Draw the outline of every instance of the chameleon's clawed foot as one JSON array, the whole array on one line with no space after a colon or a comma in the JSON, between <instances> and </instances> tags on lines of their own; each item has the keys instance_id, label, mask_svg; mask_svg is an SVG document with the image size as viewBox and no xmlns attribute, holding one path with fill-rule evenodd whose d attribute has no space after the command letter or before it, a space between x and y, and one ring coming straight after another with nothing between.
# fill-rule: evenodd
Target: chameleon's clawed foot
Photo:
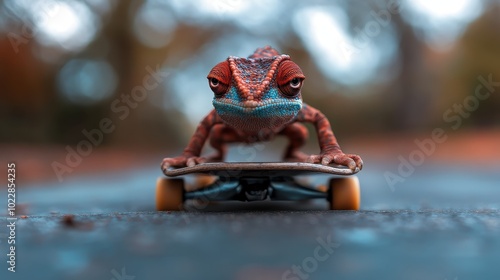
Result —
<instances>
[{"instance_id":1,"label":"chameleon's clawed foot","mask_svg":"<svg viewBox=\"0 0 500 280\"><path fill-rule=\"evenodd\" d=\"M327 165L332 163L349 167L352 171L356 171L356 169L361 170L363 166L363 162L359 155L351 154L345 154L341 152L336 151L332 152L325 152L318 155L312 155L308 157L307 162L314 163L320 163L324 165Z\"/></svg>"},{"instance_id":2,"label":"chameleon's clawed foot","mask_svg":"<svg viewBox=\"0 0 500 280\"><path fill-rule=\"evenodd\" d=\"M189 167L194 166L203 163L207 160L203 157L189 156L178 156L180 157L170 158L164 158L161 164L161 169L164 171L171 167Z\"/></svg>"}]
</instances>

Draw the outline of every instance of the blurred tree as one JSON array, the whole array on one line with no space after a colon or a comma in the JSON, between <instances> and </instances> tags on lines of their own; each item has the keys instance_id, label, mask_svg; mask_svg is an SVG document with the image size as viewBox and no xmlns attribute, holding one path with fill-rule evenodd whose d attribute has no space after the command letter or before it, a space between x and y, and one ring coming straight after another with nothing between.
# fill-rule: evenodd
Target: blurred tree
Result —
<instances>
[{"instance_id":1,"label":"blurred tree","mask_svg":"<svg viewBox=\"0 0 500 280\"><path fill-rule=\"evenodd\" d=\"M392 102L391 115L391 125L390 129L405 130L410 130L425 127L428 123L428 118L431 107L429 106L433 96L433 82L426 68L424 57L426 48L422 42L416 38L414 29L401 18L401 14L394 14L394 25L399 35L399 49L397 63L394 68L399 70L399 74L391 86L389 98Z\"/></svg>"},{"instance_id":2,"label":"blurred tree","mask_svg":"<svg viewBox=\"0 0 500 280\"><path fill-rule=\"evenodd\" d=\"M468 96L474 96L477 87L482 85L480 76L487 80L490 74L494 82L500 82L500 37L498 31L500 24L500 18L497 16L500 11L500 4L497 2L492 2L486 12L468 27L464 34L451 54L443 74L442 87L442 92L439 97L435 115L439 120L443 121L443 113L447 110L452 109L453 104L463 104ZM500 124L500 112L498 109L500 106L500 87L492 91L488 99L480 102L476 110L470 111L470 116L462 119L463 123L468 126L481 127L489 127L493 126L498 128ZM484 95L487 90L484 86L481 91Z\"/></svg>"},{"instance_id":3,"label":"blurred tree","mask_svg":"<svg viewBox=\"0 0 500 280\"><path fill-rule=\"evenodd\" d=\"M5 32L0 34L0 142L7 141L11 142L21 140L32 142L47 142L51 140L49 133L51 124L50 119L52 106L52 102L56 97L50 77L55 73L37 58L31 50L36 45L36 41L26 35L29 31L26 26L29 22L29 18L17 18L10 13L4 3L0 3L0 14Z\"/></svg>"}]
</instances>

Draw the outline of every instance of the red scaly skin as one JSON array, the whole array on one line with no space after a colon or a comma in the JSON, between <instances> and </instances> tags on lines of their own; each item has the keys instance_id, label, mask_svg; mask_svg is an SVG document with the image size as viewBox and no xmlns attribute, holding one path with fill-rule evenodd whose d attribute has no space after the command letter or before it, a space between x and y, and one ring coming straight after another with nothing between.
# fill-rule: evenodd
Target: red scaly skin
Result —
<instances>
[{"instance_id":1,"label":"red scaly skin","mask_svg":"<svg viewBox=\"0 0 500 280\"><path fill-rule=\"evenodd\" d=\"M285 135L290 141L285 151L284 160L291 161L318 163L325 165L333 163L346 166L353 170L361 169L364 164L358 155L343 153L331 129L328 119L318 110L302 102L300 90L305 77L299 67L286 55L281 55L273 48L268 46L258 49L247 59L232 57L227 60L216 65L208 75L209 85L215 94L214 101L215 108L202 120L181 156L173 158L165 158L161 166L163 170L173 167L193 166L208 161L218 161L223 160L227 149L227 144L236 142L251 143L271 140L277 135ZM321 154L308 156L299 150L305 143L308 137L307 128L300 122L308 122L313 124L317 132ZM207 139L217 152L208 158L200 157L203 146Z\"/></svg>"}]
</instances>

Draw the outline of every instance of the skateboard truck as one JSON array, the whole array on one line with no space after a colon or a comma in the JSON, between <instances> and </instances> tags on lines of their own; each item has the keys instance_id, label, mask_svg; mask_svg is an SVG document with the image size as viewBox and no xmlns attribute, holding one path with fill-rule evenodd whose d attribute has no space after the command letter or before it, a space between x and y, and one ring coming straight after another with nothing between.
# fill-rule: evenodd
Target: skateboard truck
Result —
<instances>
[{"instance_id":1,"label":"skateboard truck","mask_svg":"<svg viewBox=\"0 0 500 280\"><path fill-rule=\"evenodd\" d=\"M243 177L238 181L241 187L241 191L244 195L246 201L260 201L264 200L268 198L269 190L271 183L269 178L259 178L247 177Z\"/></svg>"}]
</instances>

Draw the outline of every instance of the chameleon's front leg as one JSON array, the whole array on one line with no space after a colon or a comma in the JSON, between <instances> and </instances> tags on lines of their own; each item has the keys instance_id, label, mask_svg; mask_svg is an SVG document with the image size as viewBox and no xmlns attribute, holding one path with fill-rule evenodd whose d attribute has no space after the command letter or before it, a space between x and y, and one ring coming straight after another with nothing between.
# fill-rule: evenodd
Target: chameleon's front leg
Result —
<instances>
[{"instance_id":1,"label":"chameleon's front leg","mask_svg":"<svg viewBox=\"0 0 500 280\"><path fill-rule=\"evenodd\" d=\"M362 169L363 162L360 156L352 154L344 154L339 146L330 126L328 119L318 110L305 104L297 116L297 121L302 122L309 122L314 124L318 135L318 139L321 151L319 155L310 155L306 162L319 163L326 165L333 163L346 166L355 172L356 168Z\"/></svg>"},{"instance_id":2,"label":"chameleon's front leg","mask_svg":"<svg viewBox=\"0 0 500 280\"><path fill-rule=\"evenodd\" d=\"M201 151L204 145L213 126L217 124L222 122L220 118L213 109L202 121L198 126L194 134L191 138L187 146L184 150L181 156L176 157L172 158L164 158L161 165L161 169L164 170L168 169L170 167L178 167L193 166L202 163L206 161L206 158L200 157Z\"/></svg>"}]
</instances>

